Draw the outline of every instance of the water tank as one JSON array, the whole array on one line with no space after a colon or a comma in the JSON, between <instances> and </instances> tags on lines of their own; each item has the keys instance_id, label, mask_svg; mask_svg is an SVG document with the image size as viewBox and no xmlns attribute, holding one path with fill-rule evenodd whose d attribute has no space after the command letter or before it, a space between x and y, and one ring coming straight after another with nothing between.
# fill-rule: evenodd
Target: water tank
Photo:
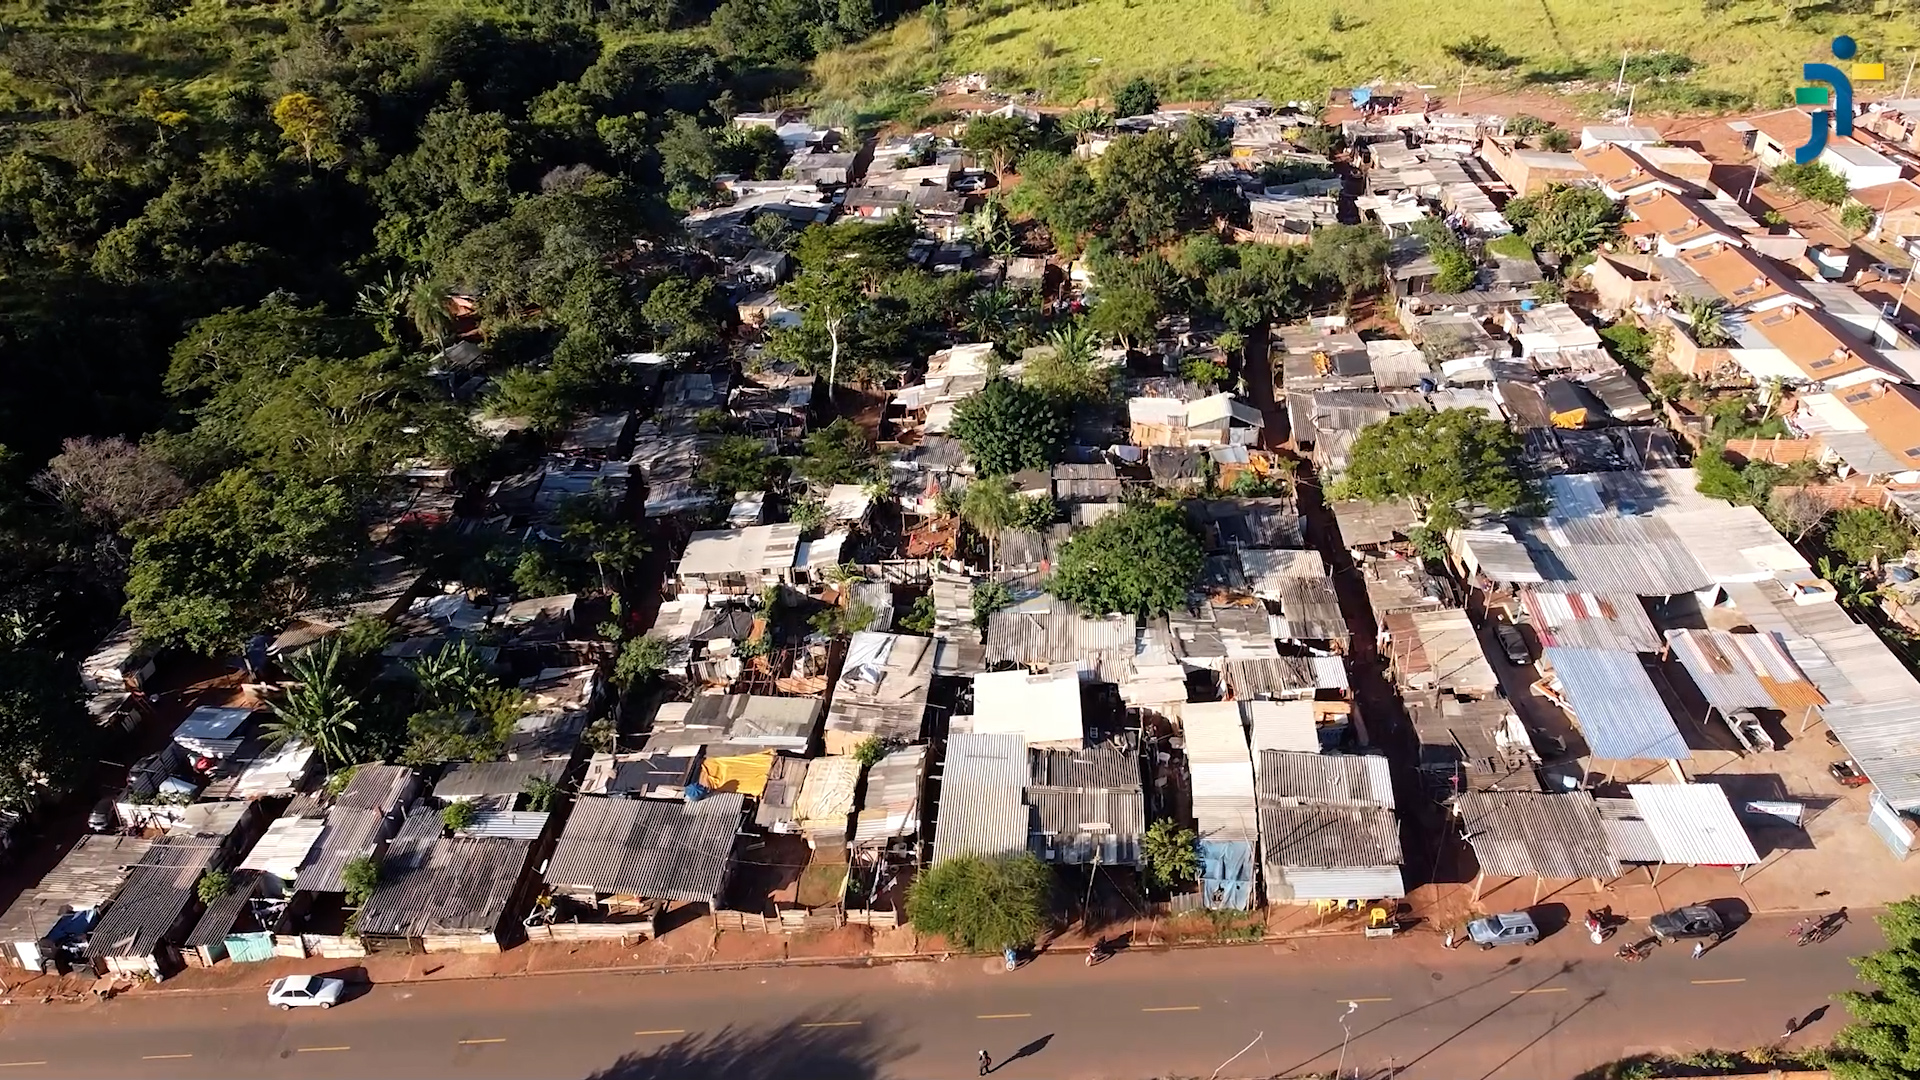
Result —
<instances>
[{"instance_id":1,"label":"water tank","mask_svg":"<svg viewBox=\"0 0 1920 1080\"><path fill-rule=\"evenodd\" d=\"M1520 301L1520 309L1523 311L1532 311L1535 307L1536 301L1532 299L1524 299Z\"/></svg>"}]
</instances>

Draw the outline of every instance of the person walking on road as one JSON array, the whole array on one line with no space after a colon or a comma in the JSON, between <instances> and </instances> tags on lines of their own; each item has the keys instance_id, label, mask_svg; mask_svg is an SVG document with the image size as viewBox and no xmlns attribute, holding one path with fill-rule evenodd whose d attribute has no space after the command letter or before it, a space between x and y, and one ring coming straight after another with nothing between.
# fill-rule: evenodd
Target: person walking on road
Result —
<instances>
[{"instance_id":1,"label":"person walking on road","mask_svg":"<svg viewBox=\"0 0 1920 1080\"><path fill-rule=\"evenodd\" d=\"M992 1064L989 1052L983 1049L978 1052L979 1075L984 1076L988 1075L992 1070Z\"/></svg>"},{"instance_id":2,"label":"person walking on road","mask_svg":"<svg viewBox=\"0 0 1920 1080\"><path fill-rule=\"evenodd\" d=\"M1697 941L1692 950L1692 958L1696 960L1701 958L1706 950L1706 946L1705 942Z\"/></svg>"},{"instance_id":3,"label":"person walking on road","mask_svg":"<svg viewBox=\"0 0 1920 1080\"><path fill-rule=\"evenodd\" d=\"M1786 1023L1784 1034L1780 1037L1783 1042L1791 1038L1796 1033L1800 1026L1800 1019L1796 1016L1790 1016Z\"/></svg>"},{"instance_id":4,"label":"person walking on road","mask_svg":"<svg viewBox=\"0 0 1920 1080\"><path fill-rule=\"evenodd\" d=\"M1443 946L1446 950L1451 950L1455 948L1455 932L1453 928L1449 927L1446 931Z\"/></svg>"}]
</instances>

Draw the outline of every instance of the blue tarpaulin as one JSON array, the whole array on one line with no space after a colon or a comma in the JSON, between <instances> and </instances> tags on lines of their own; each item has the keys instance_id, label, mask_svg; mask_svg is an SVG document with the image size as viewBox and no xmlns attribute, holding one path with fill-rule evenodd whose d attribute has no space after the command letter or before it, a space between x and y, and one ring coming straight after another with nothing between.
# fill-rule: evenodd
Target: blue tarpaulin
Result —
<instances>
[{"instance_id":1,"label":"blue tarpaulin","mask_svg":"<svg viewBox=\"0 0 1920 1080\"><path fill-rule=\"evenodd\" d=\"M1251 906L1254 875L1253 845L1245 841L1224 841L1201 839L1199 843L1204 907L1214 910L1249 910Z\"/></svg>"}]
</instances>

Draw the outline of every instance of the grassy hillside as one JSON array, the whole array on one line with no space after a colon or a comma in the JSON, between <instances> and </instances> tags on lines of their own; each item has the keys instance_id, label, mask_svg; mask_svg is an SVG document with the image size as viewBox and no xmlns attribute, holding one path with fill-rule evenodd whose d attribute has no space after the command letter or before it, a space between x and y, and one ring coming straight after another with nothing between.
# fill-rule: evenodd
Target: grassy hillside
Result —
<instances>
[{"instance_id":1,"label":"grassy hillside","mask_svg":"<svg viewBox=\"0 0 1920 1080\"><path fill-rule=\"evenodd\" d=\"M1862 44L1861 59L1883 59L1894 87L1907 71L1901 48L1920 45L1920 17L1905 0L1871 0L1875 14L1843 17L1800 3L1795 16L1781 0L1466 0L1440 4L1422 0L1093 0L1013 3L998 0L968 9L952 5L939 49L924 17L916 17L865 43L823 56L815 65L821 95L849 99L924 85L940 72L990 72L997 87L1031 88L1055 103L1101 95L1137 74L1155 79L1164 101L1249 93L1320 100L1330 86L1403 78L1455 87L1464 72L1472 84L1556 85L1570 92L1610 89L1623 49L1678 54L1694 62L1692 73L1656 82L1656 64L1644 67L1643 101L1676 109L1790 102L1800 62L1825 57L1828 40L1847 32ZM1482 34L1493 48L1471 66L1448 53L1448 47Z\"/></svg>"}]
</instances>

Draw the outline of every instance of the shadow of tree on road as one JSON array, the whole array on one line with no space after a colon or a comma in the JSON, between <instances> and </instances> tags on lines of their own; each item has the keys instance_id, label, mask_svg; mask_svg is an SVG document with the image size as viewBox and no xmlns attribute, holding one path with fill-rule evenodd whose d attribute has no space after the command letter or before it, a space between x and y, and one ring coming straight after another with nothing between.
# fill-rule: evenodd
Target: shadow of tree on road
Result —
<instances>
[{"instance_id":1,"label":"shadow of tree on road","mask_svg":"<svg viewBox=\"0 0 1920 1080\"><path fill-rule=\"evenodd\" d=\"M875 1036L873 1025L847 1015L804 1017L769 1027L727 1027L715 1032L684 1035L654 1049L625 1055L608 1067L589 1074L586 1080L818 1080L878 1080L886 1071L887 1064L909 1055L912 1049Z\"/></svg>"}]
</instances>

